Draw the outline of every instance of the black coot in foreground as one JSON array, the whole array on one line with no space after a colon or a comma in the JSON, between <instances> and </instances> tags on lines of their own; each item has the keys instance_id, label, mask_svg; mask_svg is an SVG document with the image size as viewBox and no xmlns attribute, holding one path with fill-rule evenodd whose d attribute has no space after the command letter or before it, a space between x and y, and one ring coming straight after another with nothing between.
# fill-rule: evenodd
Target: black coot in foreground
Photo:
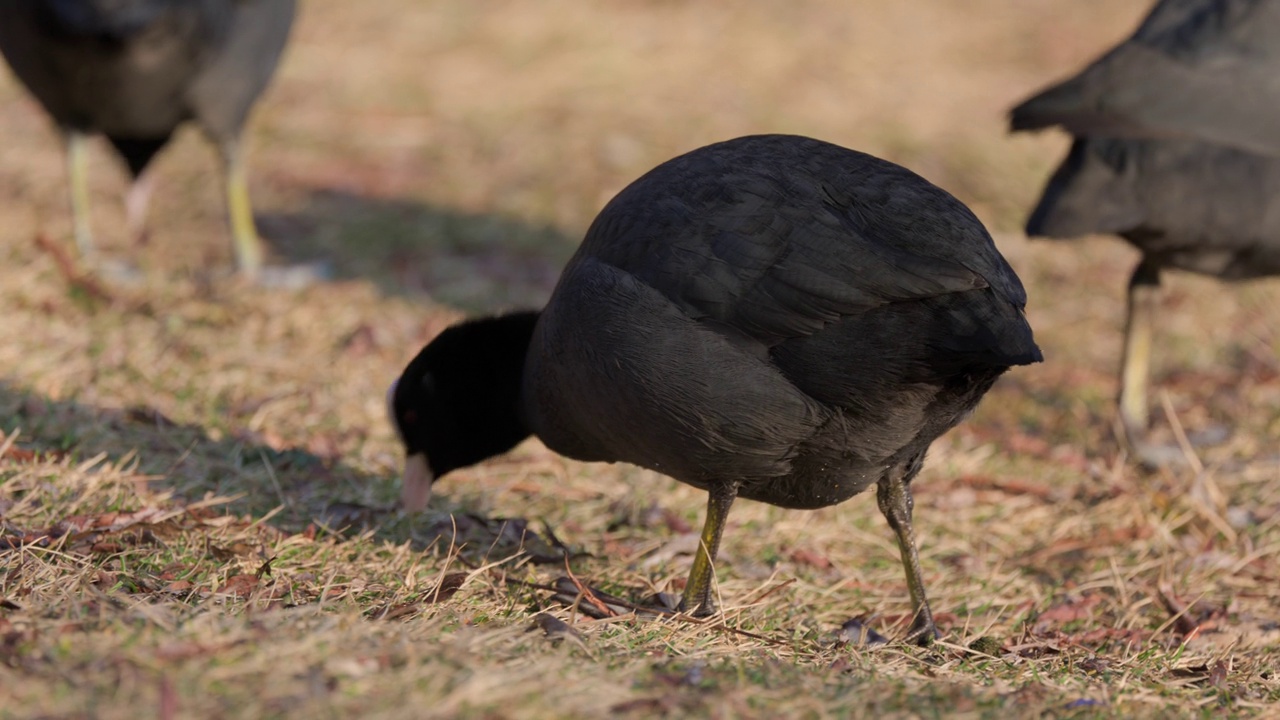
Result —
<instances>
[{"instance_id":1,"label":"black coot in foreground","mask_svg":"<svg viewBox=\"0 0 1280 720\"><path fill-rule=\"evenodd\" d=\"M1143 253L1128 288L1128 313L1119 405L1126 440L1142 459L1158 463L1167 455L1146 441L1149 423L1147 391L1152 344L1152 326L1162 268L1176 268L1232 280L1280 274L1280 214L1272 209L1280 194L1280 0L1163 0L1130 39L1073 78L1032 97L1011 111L1012 130L1060 125L1077 136L1067 157L1055 172L1027 223L1027 235L1067 239L1099 232L1120 235Z\"/></svg>"},{"instance_id":2,"label":"black coot in foreground","mask_svg":"<svg viewBox=\"0 0 1280 720\"><path fill-rule=\"evenodd\" d=\"M875 484L880 508L897 536L916 614L909 637L924 644L936 637L913 538L910 485L932 441L967 416L1003 371L1042 360L1024 313L1025 291L977 218L954 197L900 166L824 142L795 136L767 135L741 138L701 148L660 165L619 193L596 218L544 310L469 321L446 329L414 358L390 392L391 412L408 454L403 498L410 511L425 506L433 479L510 449L532 433L557 452L584 461L626 461L709 491L707 517L681 606L702 615L713 613L713 564L731 504L738 496L788 508L833 506Z\"/></svg>"},{"instance_id":3,"label":"black coot in foreground","mask_svg":"<svg viewBox=\"0 0 1280 720\"><path fill-rule=\"evenodd\" d=\"M6 0L0 4L0 50L18 76L66 134L75 236L83 254L92 252L87 198L85 143L88 133L104 133L125 161L135 181L129 204L130 224L140 229L147 191L137 182L148 164L182 122L193 119L219 148L224 166L228 212L240 270L252 276L261 269L263 252L253 223L239 140L248 112L271 78L286 42L295 14L295 0Z\"/></svg>"}]
</instances>

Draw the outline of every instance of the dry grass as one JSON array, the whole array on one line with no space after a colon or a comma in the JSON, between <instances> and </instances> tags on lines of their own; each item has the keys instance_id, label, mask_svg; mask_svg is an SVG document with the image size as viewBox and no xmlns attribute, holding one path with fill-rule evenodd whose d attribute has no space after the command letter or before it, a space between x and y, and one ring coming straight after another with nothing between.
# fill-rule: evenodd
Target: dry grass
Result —
<instances>
[{"instance_id":1,"label":"dry grass","mask_svg":"<svg viewBox=\"0 0 1280 720\"><path fill-rule=\"evenodd\" d=\"M204 270L231 261L210 151L188 132L160 160L150 243L139 248L121 233L120 176L104 151L94 158L95 226L110 253L142 264L147 281L95 295L69 282L33 237L68 238L59 149L39 112L7 76L0 80L0 128L11 141L0 145L0 599L0 717L270 716L491 717L710 715L716 717L1261 715L1280 699L1280 484L1276 288L1173 277L1159 331L1159 377L1172 416L1189 431L1225 424L1230 440L1199 451L1202 468L1142 473L1119 457L1110 425L1124 281L1134 255L1114 241L1029 245L1015 229L1064 143L1061 137L1006 138L1000 116L1010 103L1126 33L1146 2L953 0L896 3L760 2L725 10L708 3L503 3L312 0L280 77L253 124L252 178L261 222L278 260L331 259L340 280L294 293L244 287ZM946 640L932 650L838 643L836 630L853 616L893 638L910 607L892 538L869 498L807 514L742 501L732 514L719 571L722 621L587 619L541 589L565 574L565 545L572 575L629 599L680 588L703 495L636 468L567 463L531 441L507 457L443 480L429 514L410 519L392 510L398 449L382 411L383 388L421 344L464 312L540 302L588 221L607 197L656 162L703 143L757 130L803 132L902 161L959 195L984 217L1030 288L1032 319L1049 363L1010 374L969 423L938 442L916 487L924 570Z\"/></svg>"}]
</instances>

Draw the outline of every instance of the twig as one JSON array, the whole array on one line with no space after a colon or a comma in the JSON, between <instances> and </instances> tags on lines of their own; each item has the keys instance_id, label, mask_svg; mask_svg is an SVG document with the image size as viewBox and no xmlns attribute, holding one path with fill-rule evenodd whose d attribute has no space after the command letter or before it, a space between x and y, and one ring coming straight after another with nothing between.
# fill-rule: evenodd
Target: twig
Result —
<instances>
[{"instance_id":1,"label":"twig","mask_svg":"<svg viewBox=\"0 0 1280 720\"><path fill-rule=\"evenodd\" d=\"M104 302L111 303L116 299L99 283L93 278L77 269L74 261L61 246L56 243L43 232L38 232L35 237L35 243L38 248L48 254L53 260L59 272L71 287L81 290L91 297Z\"/></svg>"},{"instance_id":2,"label":"twig","mask_svg":"<svg viewBox=\"0 0 1280 720\"><path fill-rule=\"evenodd\" d=\"M1197 475L1203 472L1204 467L1194 450L1173 408L1167 391L1161 391L1160 396L1162 406L1176 440L1188 463Z\"/></svg>"},{"instance_id":3,"label":"twig","mask_svg":"<svg viewBox=\"0 0 1280 720\"><path fill-rule=\"evenodd\" d=\"M778 647L790 647L788 642L723 624L723 619L713 618L704 620L682 613L663 608L637 605L624 600L615 598L609 603L637 612L648 612L660 615L665 618L703 627L720 632L745 637ZM502 578L506 583L549 592L559 592L557 587L509 578ZM588 589L571 576L571 581L583 592L584 596L590 596ZM788 581L770 590L770 593L792 582ZM621 617L615 612L609 610L610 617Z\"/></svg>"},{"instance_id":4,"label":"twig","mask_svg":"<svg viewBox=\"0 0 1280 720\"><path fill-rule=\"evenodd\" d=\"M761 602L772 595L796 582L794 577L777 584L771 588L766 589L763 593L745 603L747 605L753 605Z\"/></svg>"},{"instance_id":5,"label":"twig","mask_svg":"<svg viewBox=\"0 0 1280 720\"><path fill-rule=\"evenodd\" d=\"M607 617L612 617L618 614L595 596L594 592L582 584L571 571L568 557L564 557L564 565L566 574L571 583L578 589L580 596L585 599L594 607Z\"/></svg>"}]
</instances>

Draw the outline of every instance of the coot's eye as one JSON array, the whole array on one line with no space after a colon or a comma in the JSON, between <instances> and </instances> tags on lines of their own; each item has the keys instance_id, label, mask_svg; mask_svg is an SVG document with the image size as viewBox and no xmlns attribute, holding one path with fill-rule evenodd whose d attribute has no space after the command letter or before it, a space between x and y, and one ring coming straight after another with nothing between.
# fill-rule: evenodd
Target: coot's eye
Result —
<instances>
[{"instance_id":1,"label":"coot's eye","mask_svg":"<svg viewBox=\"0 0 1280 720\"><path fill-rule=\"evenodd\" d=\"M418 415L416 410L410 409L403 412L401 415L402 424L408 425L416 423L418 419Z\"/></svg>"}]
</instances>

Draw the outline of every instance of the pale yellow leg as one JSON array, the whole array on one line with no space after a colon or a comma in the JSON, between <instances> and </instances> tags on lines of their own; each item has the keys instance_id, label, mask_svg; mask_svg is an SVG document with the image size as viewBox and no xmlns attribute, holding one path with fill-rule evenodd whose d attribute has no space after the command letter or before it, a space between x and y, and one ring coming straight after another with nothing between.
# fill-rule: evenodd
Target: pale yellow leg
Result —
<instances>
[{"instance_id":1,"label":"pale yellow leg","mask_svg":"<svg viewBox=\"0 0 1280 720\"><path fill-rule=\"evenodd\" d=\"M66 136L67 148L68 177L74 234L78 249L83 257L90 257L93 252L93 242L90 221L89 199L87 173L87 147L88 137L83 133L71 129Z\"/></svg>"},{"instance_id":2,"label":"pale yellow leg","mask_svg":"<svg viewBox=\"0 0 1280 720\"><path fill-rule=\"evenodd\" d=\"M902 469L895 468L877 483L877 499L879 507L897 537L915 615L905 640L926 647L937 638L938 634L925 591L922 572L911 521L913 502L908 482Z\"/></svg>"},{"instance_id":3,"label":"pale yellow leg","mask_svg":"<svg viewBox=\"0 0 1280 720\"><path fill-rule=\"evenodd\" d=\"M256 278L263 267L264 257L263 249L255 227L248 190L242 152L238 142L232 141L224 144L223 151L224 168L226 177L226 193L230 227L233 237L238 266L241 273L251 278Z\"/></svg>"},{"instance_id":4,"label":"pale yellow leg","mask_svg":"<svg viewBox=\"0 0 1280 720\"><path fill-rule=\"evenodd\" d=\"M135 243L141 244L146 238L146 221L148 209L155 185L154 174L150 169L145 169L142 174L134 179L125 197L126 223L131 237Z\"/></svg>"},{"instance_id":5,"label":"pale yellow leg","mask_svg":"<svg viewBox=\"0 0 1280 720\"><path fill-rule=\"evenodd\" d=\"M1142 445L1149 426L1148 391L1151 361L1154 317L1159 291L1159 268L1144 261L1135 269L1128 288L1128 303L1119 399L1119 410L1126 440L1132 449Z\"/></svg>"},{"instance_id":6,"label":"pale yellow leg","mask_svg":"<svg viewBox=\"0 0 1280 720\"><path fill-rule=\"evenodd\" d=\"M729 510L736 497L737 485L715 485L709 492L707 513L699 544L680 604L681 611L690 611L697 616L708 616L717 613L716 603L713 596L714 564Z\"/></svg>"}]
</instances>

